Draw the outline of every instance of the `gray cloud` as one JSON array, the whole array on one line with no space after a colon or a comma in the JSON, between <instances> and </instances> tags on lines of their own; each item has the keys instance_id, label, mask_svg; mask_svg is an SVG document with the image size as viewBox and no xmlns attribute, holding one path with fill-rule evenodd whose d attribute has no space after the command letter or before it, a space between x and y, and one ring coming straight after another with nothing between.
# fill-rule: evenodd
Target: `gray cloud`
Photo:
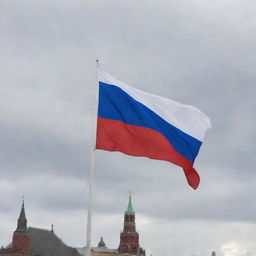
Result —
<instances>
[{"instance_id":1,"label":"gray cloud","mask_svg":"<svg viewBox=\"0 0 256 256\"><path fill-rule=\"evenodd\" d=\"M254 239L255 227L255 156L256 135L253 109L256 105L255 72L256 65L255 58L255 2L238 0L198 1L131 1L101 0L87 1L78 0L32 1L1 1L0 6L0 66L1 74L0 97L0 216L3 239L0 243L7 244L14 228L19 209L21 196L25 194L30 224L36 226L49 227L52 222L56 223L56 230L67 243L78 245L84 244L87 197L87 182L96 80L95 59L100 58L102 67L120 79L140 89L168 97L181 102L198 106L212 119L213 129L209 131L196 162L196 166L201 176L200 190L194 192L187 185L181 169L168 163L141 158L133 158L120 153L96 152L94 222L94 244L102 233L109 246L117 247L119 231L122 224L122 214L126 206L127 192L133 190L135 207L141 236L141 243L155 255L189 255L209 255L214 248L219 255L228 256L255 255ZM154 238L157 232L159 241Z\"/></svg>"}]
</instances>

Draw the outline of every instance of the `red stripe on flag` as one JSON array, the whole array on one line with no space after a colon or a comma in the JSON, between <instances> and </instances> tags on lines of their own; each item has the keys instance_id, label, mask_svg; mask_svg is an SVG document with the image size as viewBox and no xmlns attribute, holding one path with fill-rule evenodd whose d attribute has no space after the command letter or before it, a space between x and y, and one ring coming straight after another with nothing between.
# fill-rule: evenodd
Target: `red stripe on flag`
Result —
<instances>
[{"instance_id":1,"label":"red stripe on flag","mask_svg":"<svg viewBox=\"0 0 256 256\"><path fill-rule=\"evenodd\" d=\"M192 167L192 162L185 158L174 149L174 148L164 136L158 132L152 129L133 125L129 125L119 121L98 117L97 128L97 135L96 148L109 151L117 151L133 156L144 156L149 158L168 161L173 163L183 168L188 181L189 185L195 189L198 187L200 180L199 176L196 171Z\"/></svg>"}]
</instances>

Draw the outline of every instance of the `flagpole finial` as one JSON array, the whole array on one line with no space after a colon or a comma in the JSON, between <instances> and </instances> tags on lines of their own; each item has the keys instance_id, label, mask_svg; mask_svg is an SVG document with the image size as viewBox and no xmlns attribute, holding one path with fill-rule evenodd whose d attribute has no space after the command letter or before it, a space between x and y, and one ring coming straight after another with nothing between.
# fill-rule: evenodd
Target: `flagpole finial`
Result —
<instances>
[{"instance_id":1,"label":"flagpole finial","mask_svg":"<svg viewBox=\"0 0 256 256\"><path fill-rule=\"evenodd\" d=\"M98 69L99 67L99 59L96 59L96 63Z\"/></svg>"}]
</instances>

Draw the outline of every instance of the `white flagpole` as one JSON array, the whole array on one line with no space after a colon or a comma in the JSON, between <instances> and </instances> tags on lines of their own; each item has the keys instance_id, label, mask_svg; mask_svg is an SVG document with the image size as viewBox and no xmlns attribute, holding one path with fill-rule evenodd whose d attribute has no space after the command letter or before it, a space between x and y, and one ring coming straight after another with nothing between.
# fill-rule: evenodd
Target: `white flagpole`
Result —
<instances>
[{"instance_id":1,"label":"white flagpole","mask_svg":"<svg viewBox=\"0 0 256 256\"><path fill-rule=\"evenodd\" d=\"M89 187L88 209L87 222L87 240L85 256L91 256L91 235L92 217L93 197L93 179L94 165L95 159L96 139L97 120L98 102L98 85L97 83L96 96L96 101L94 113L93 128L92 144L91 151L91 160L90 164L89 181L88 183ZM98 58L96 61L97 69L97 75L98 77L99 62ZM98 78L97 76L97 80L98 82Z\"/></svg>"}]
</instances>

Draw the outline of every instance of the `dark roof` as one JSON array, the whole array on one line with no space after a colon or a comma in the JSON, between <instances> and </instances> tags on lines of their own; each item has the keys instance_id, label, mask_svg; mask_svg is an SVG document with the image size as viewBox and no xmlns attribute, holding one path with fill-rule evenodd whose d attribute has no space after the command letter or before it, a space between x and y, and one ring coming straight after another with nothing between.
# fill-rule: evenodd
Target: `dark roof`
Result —
<instances>
[{"instance_id":1,"label":"dark roof","mask_svg":"<svg viewBox=\"0 0 256 256\"><path fill-rule=\"evenodd\" d=\"M20 211L20 213L17 224L17 228L16 231L19 232L26 232L27 230L27 222L25 214L24 200L22 203L21 213Z\"/></svg>"},{"instance_id":2,"label":"dark roof","mask_svg":"<svg viewBox=\"0 0 256 256\"><path fill-rule=\"evenodd\" d=\"M24 200L22 203L22 206L20 214L19 219L26 219L25 213Z\"/></svg>"},{"instance_id":3,"label":"dark roof","mask_svg":"<svg viewBox=\"0 0 256 256\"><path fill-rule=\"evenodd\" d=\"M106 245L103 239L103 237L101 237L99 244L98 242L98 247L102 247L106 248Z\"/></svg>"},{"instance_id":4,"label":"dark roof","mask_svg":"<svg viewBox=\"0 0 256 256\"><path fill-rule=\"evenodd\" d=\"M35 252L41 255L42 256L80 256L80 255L76 249L68 246L63 243L55 234L54 232L47 230L36 228L30 227L29 226L28 231L30 238L30 251Z\"/></svg>"}]
</instances>

